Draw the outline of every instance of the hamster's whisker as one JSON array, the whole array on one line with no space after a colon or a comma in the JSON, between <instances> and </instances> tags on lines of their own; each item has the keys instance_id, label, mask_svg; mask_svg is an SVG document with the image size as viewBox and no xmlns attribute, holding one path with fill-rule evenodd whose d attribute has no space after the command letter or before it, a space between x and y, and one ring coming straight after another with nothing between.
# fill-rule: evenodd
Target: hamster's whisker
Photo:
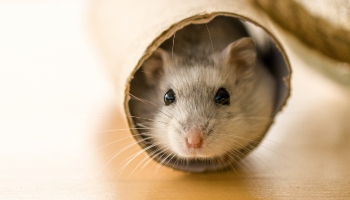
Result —
<instances>
[{"instance_id":1,"label":"hamster's whisker","mask_svg":"<svg viewBox=\"0 0 350 200\"><path fill-rule=\"evenodd\" d=\"M272 140L268 138L268 135L266 138L262 137L264 141L265 140L271 142L278 145L283 148L287 150L295 153L299 155L305 157L303 158L312 159L306 155L303 154L298 151L295 150L290 148L290 147L287 146Z\"/></svg>"},{"instance_id":2,"label":"hamster's whisker","mask_svg":"<svg viewBox=\"0 0 350 200\"><path fill-rule=\"evenodd\" d=\"M271 171L282 181L284 180L271 168L271 167L264 162L257 156L253 154L249 154L255 157L257 159ZM247 146L249 147L244 147L244 149L248 150L250 153L254 148L255 147L251 145L253 144L248 144ZM252 148L247 148L250 147Z\"/></svg>"},{"instance_id":3,"label":"hamster's whisker","mask_svg":"<svg viewBox=\"0 0 350 200\"><path fill-rule=\"evenodd\" d=\"M175 157L178 156L174 153L172 153L173 155L166 163L167 166L169 164L171 160L175 158L175 160L179 159Z\"/></svg>"},{"instance_id":4,"label":"hamster's whisker","mask_svg":"<svg viewBox=\"0 0 350 200\"><path fill-rule=\"evenodd\" d=\"M159 109L156 107L160 105L153 105L154 103L150 101L136 97L136 96L128 92L129 95L134 98L147 105L151 106L156 110L166 116L170 119L174 119L179 123L180 123L170 112L169 114L173 117L171 117L163 112Z\"/></svg>"},{"instance_id":5,"label":"hamster's whisker","mask_svg":"<svg viewBox=\"0 0 350 200\"><path fill-rule=\"evenodd\" d=\"M208 27L206 23L205 26L206 24L206 29L207 29L211 44L212 52L213 56L214 54L214 47L211 35Z\"/></svg>"},{"instance_id":6,"label":"hamster's whisker","mask_svg":"<svg viewBox=\"0 0 350 200\"><path fill-rule=\"evenodd\" d=\"M142 136L148 136L147 138L150 139L154 138L152 137L154 136L150 136L149 137L149 132L145 132L141 134L136 134L128 136L115 140L100 147L94 150L94 151L98 151L108 146L121 141L124 140L131 138L135 138L133 137L137 135ZM135 142L134 140L133 142Z\"/></svg>"},{"instance_id":7,"label":"hamster's whisker","mask_svg":"<svg viewBox=\"0 0 350 200\"><path fill-rule=\"evenodd\" d=\"M184 160L186 163L186 167L189 167L189 158L184 158ZM195 159L196 159L196 158L195 157Z\"/></svg>"},{"instance_id":8,"label":"hamster's whisker","mask_svg":"<svg viewBox=\"0 0 350 200\"><path fill-rule=\"evenodd\" d=\"M315 111L309 110L310 111L305 111L293 112L289 112L283 111L280 113L278 114L281 115L292 115L307 114L319 114L323 113L319 111Z\"/></svg>"},{"instance_id":9,"label":"hamster's whisker","mask_svg":"<svg viewBox=\"0 0 350 200\"><path fill-rule=\"evenodd\" d=\"M120 131L137 130L141 130L156 129L154 128L140 128L134 127L136 128L120 128L107 130L94 132L97 133L113 132Z\"/></svg>"},{"instance_id":10,"label":"hamster's whisker","mask_svg":"<svg viewBox=\"0 0 350 200\"><path fill-rule=\"evenodd\" d=\"M229 170L227 165L228 164L226 163L231 164L227 162L229 161L227 161L225 162L222 157L217 157L220 159L217 161L221 161L222 165L224 168L222 168L222 171L227 170L225 171ZM238 172L235 168L231 168L237 173L238 175Z\"/></svg>"},{"instance_id":11,"label":"hamster's whisker","mask_svg":"<svg viewBox=\"0 0 350 200\"><path fill-rule=\"evenodd\" d=\"M240 164L237 162L240 161L242 158L242 156L240 156L239 152L235 151L233 151L229 142L231 142L226 140L224 141L227 143L222 143L222 145L226 150L227 148L227 153L225 155L230 157L233 162L237 164L242 168ZM232 162L228 161L230 164L233 169L234 167L233 165L232 167ZM234 157L231 157L230 153L231 155L232 153ZM233 141L236 142L237 144L237 141ZM238 161L237 159L238 157Z\"/></svg>"},{"instance_id":12,"label":"hamster's whisker","mask_svg":"<svg viewBox=\"0 0 350 200\"><path fill-rule=\"evenodd\" d=\"M135 116L130 115L126 115L127 117L141 119L147 120L151 122L157 122L161 123L168 124L168 123L161 121L147 118Z\"/></svg>"},{"instance_id":13,"label":"hamster's whisker","mask_svg":"<svg viewBox=\"0 0 350 200\"><path fill-rule=\"evenodd\" d=\"M158 148L156 149L149 154L150 158L146 163L145 162L141 168L142 171L153 159L154 162L154 160L159 153L163 153L169 149L167 148L168 149L162 148Z\"/></svg>"},{"instance_id":14,"label":"hamster's whisker","mask_svg":"<svg viewBox=\"0 0 350 200\"><path fill-rule=\"evenodd\" d=\"M151 145L147 147L140 150L132 155L128 158L126 160L128 161L124 163L120 168L119 172L116 174L120 174L118 175L120 176L128 165L138 156L149 149L154 147L158 145L159 144L155 144ZM128 178L130 177L129 175Z\"/></svg>"},{"instance_id":15,"label":"hamster's whisker","mask_svg":"<svg viewBox=\"0 0 350 200\"><path fill-rule=\"evenodd\" d=\"M151 129L155 129L153 128L152 128L153 122L141 122L143 123L140 122L138 123L136 123L135 127L146 128L146 130L149 126L150 128ZM169 124L167 123L163 123L167 125Z\"/></svg>"},{"instance_id":16,"label":"hamster's whisker","mask_svg":"<svg viewBox=\"0 0 350 200\"><path fill-rule=\"evenodd\" d=\"M152 123L154 122L138 122L134 127L150 129L155 129L153 128L152 127Z\"/></svg>"},{"instance_id":17,"label":"hamster's whisker","mask_svg":"<svg viewBox=\"0 0 350 200\"><path fill-rule=\"evenodd\" d=\"M177 28L176 26L175 30L172 40L172 46L171 50L172 54L172 63L174 60L174 52L175 40L176 30L177 32Z\"/></svg>"},{"instance_id":18,"label":"hamster's whisker","mask_svg":"<svg viewBox=\"0 0 350 200\"><path fill-rule=\"evenodd\" d=\"M136 169L139 169L139 167L145 160L150 159L152 159L148 156L147 155L144 159L143 158L141 162L139 162L139 163L133 170L130 174L129 176L130 176L134 173ZM151 154L156 151L158 151L158 149L157 149L153 151L152 150ZM163 150L160 152L164 151L166 150Z\"/></svg>"},{"instance_id":19,"label":"hamster's whisker","mask_svg":"<svg viewBox=\"0 0 350 200\"><path fill-rule=\"evenodd\" d=\"M151 106L156 110L162 113L166 116L170 118L171 120L171 117L167 115L158 109L156 108L160 105L158 105L152 102L145 99L140 98L130 93L128 93L131 97L149 106Z\"/></svg>"},{"instance_id":20,"label":"hamster's whisker","mask_svg":"<svg viewBox=\"0 0 350 200\"><path fill-rule=\"evenodd\" d=\"M252 175L252 172L248 171L247 170L247 169L243 167L240 163L242 160L241 154L233 151L229 151L226 155L232 159L234 161L232 162L227 161L230 163L230 164L232 168L232 169L236 167L232 164L234 163L240 167L240 170L241 168L244 172L250 174L248 175ZM239 158L239 160L235 159L237 158L231 157L230 153L231 154L234 154L232 155Z\"/></svg>"},{"instance_id":21,"label":"hamster's whisker","mask_svg":"<svg viewBox=\"0 0 350 200\"><path fill-rule=\"evenodd\" d=\"M147 130L147 126L145 124L147 123L138 123L137 122L136 127L146 128Z\"/></svg>"},{"instance_id":22,"label":"hamster's whisker","mask_svg":"<svg viewBox=\"0 0 350 200\"><path fill-rule=\"evenodd\" d=\"M128 139L134 137L131 135L129 136L128 136L115 140L100 147L95 150L96 151L98 151L110 145L123 140Z\"/></svg>"},{"instance_id":23,"label":"hamster's whisker","mask_svg":"<svg viewBox=\"0 0 350 200\"><path fill-rule=\"evenodd\" d=\"M142 165L140 170L143 170L153 159L154 161L154 159L156 155L155 154L160 151L162 150L160 149L156 148L158 149L153 150L150 154L149 152L149 159Z\"/></svg>"},{"instance_id":24,"label":"hamster's whisker","mask_svg":"<svg viewBox=\"0 0 350 200\"><path fill-rule=\"evenodd\" d=\"M125 169L130 162L142 153L146 152L147 150L152 148L158 145L159 144L154 144L152 145L151 145L144 149L142 149L138 151L132 155L128 158L127 159L128 161L123 164L118 171L118 174L119 172L121 176L121 174ZM128 176L127 178L129 178L134 172L145 160L150 159L148 156L144 156L146 157L141 160L141 161ZM142 167L140 171L143 169Z\"/></svg>"},{"instance_id":25,"label":"hamster's whisker","mask_svg":"<svg viewBox=\"0 0 350 200\"><path fill-rule=\"evenodd\" d=\"M270 136L259 136L255 138L261 138L259 139L265 140L280 146L281 147L287 150L297 154L304 157L304 158L311 159L311 158L306 155L303 154L293 149L292 149L289 147L278 142L272 140L268 138ZM262 144L258 146L263 146L263 144ZM257 141L256 143L258 143Z\"/></svg>"},{"instance_id":26,"label":"hamster's whisker","mask_svg":"<svg viewBox=\"0 0 350 200\"><path fill-rule=\"evenodd\" d=\"M164 166L164 161L165 162L166 162L165 164L166 165L170 164L168 163L177 155L174 153L170 153L163 159L162 160L159 164L159 165L156 170L156 173L159 173L157 172L161 169L160 168ZM171 158L167 161L167 163L166 161L169 157Z\"/></svg>"},{"instance_id":27,"label":"hamster's whisker","mask_svg":"<svg viewBox=\"0 0 350 200\"><path fill-rule=\"evenodd\" d=\"M162 160L163 156L167 155L165 154L168 150L169 152L169 148L164 148L158 153L157 153L156 157L159 157L155 159L157 160L155 161L158 161L153 163L152 168L154 168L154 165L157 164L158 164L158 167L163 165L161 163L160 161ZM155 175L158 170L154 170L153 176L154 175ZM162 155L158 156L160 155L158 154L164 154Z\"/></svg>"},{"instance_id":28,"label":"hamster's whisker","mask_svg":"<svg viewBox=\"0 0 350 200\"><path fill-rule=\"evenodd\" d=\"M254 170L251 167L246 161L244 157L246 156L246 155L239 151L230 150L229 153L231 152L232 153L235 155L237 154L243 159L238 160L240 161L234 161L246 172L244 173L248 173L248 175L253 177L255 173L254 174ZM244 167L241 165L239 163L245 164L243 165L247 167ZM253 181L252 184L256 185Z\"/></svg>"},{"instance_id":29,"label":"hamster's whisker","mask_svg":"<svg viewBox=\"0 0 350 200\"><path fill-rule=\"evenodd\" d=\"M254 175L254 171L251 167L246 161L244 158L242 159L238 162L242 162L242 165L243 163L246 167L243 169L247 169L248 167L248 173L249 171L250 175ZM240 152L239 154L242 156L246 156L244 154Z\"/></svg>"},{"instance_id":30,"label":"hamster's whisker","mask_svg":"<svg viewBox=\"0 0 350 200\"><path fill-rule=\"evenodd\" d=\"M245 162L244 157L248 155L243 154L241 151L239 151L231 149L227 152L231 152L234 156L238 156L239 160L235 162L242 162L247 166L248 166L249 169L252 174L253 172L253 171L249 165ZM245 147L244 149L248 150L250 152L253 150L248 149ZM244 170L246 168L244 168L240 165Z\"/></svg>"},{"instance_id":31,"label":"hamster's whisker","mask_svg":"<svg viewBox=\"0 0 350 200\"><path fill-rule=\"evenodd\" d=\"M281 157L281 158L286 159L299 167L303 168L304 170L309 171L304 167L302 166L298 163L293 160L290 159L286 156L282 154L281 154L274 150L268 147L263 145L263 144L258 145L262 148L266 149L276 154ZM236 138L244 140L244 137L236 136L235 136ZM255 142L254 143L254 144L258 144L261 143L257 141ZM261 137L256 137L259 138L264 138L264 136L259 136ZM291 148L290 150L293 152L293 151ZM303 156L305 155L299 154ZM284 148L289 149L285 147L284 147ZM281 146L283 147L283 145ZM296 153L298 153L297 151Z\"/></svg>"},{"instance_id":32,"label":"hamster's whisker","mask_svg":"<svg viewBox=\"0 0 350 200\"><path fill-rule=\"evenodd\" d=\"M236 117L232 118L230 122L233 123L240 121L250 120L252 122L251 120L256 120L254 121L260 120L258 121L263 120L268 120L266 121L270 122L274 119L273 118L267 117L249 116L234 116Z\"/></svg>"},{"instance_id":33,"label":"hamster's whisker","mask_svg":"<svg viewBox=\"0 0 350 200\"><path fill-rule=\"evenodd\" d=\"M139 144L139 142L144 141L150 138L145 138L139 141L133 142L129 144L125 147L121 149L112 155L110 159L108 161L101 169L99 172L99 174L101 174L108 164L113 160L119 155L125 151L129 148L137 144Z\"/></svg>"},{"instance_id":34,"label":"hamster's whisker","mask_svg":"<svg viewBox=\"0 0 350 200\"><path fill-rule=\"evenodd\" d=\"M304 167L298 163L292 160L286 156L279 153L278 152L271 149L263 145L260 145L261 147L266 149L278 155L282 158L286 159L291 162L298 166L299 167L300 167L306 171L311 172L308 170Z\"/></svg>"},{"instance_id":35,"label":"hamster's whisker","mask_svg":"<svg viewBox=\"0 0 350 200\"><path fill-rule=\"evenodd\" d=\"M179 165L177 164L182 165L183 165L183 161L184 163L183 159L185 158L179 157L178 157L175 162L175 165Z\"/></svg>"},{"instance_id":36,"label":"hamster's whisker","mask_svg":"<svg viewBox=\"0 0 350 200\"><path fill-rule=\"evenodd\" d=\"M151 159L149 155L147 156L145 156L138 164L132 171L131 173L128 177L132 175L131 174L135 173L133 172L137 170L135 169L140 169L138 170L138 174L143 170L139 168L140 165L146 161L146 160ZM152 151L151 153L155 151L156 150Z\"/></svg>"},{"instance_id":37,"label":"hamster's whisker","mask_svg":"<svg viewBox=\"0 0 350 200\"><path fill-rule=\"evenodd\" d=\"M152 152L153 154L151 155L155 155L151 158L154 160L156 159L156 156L157 158L159 154L164 154L171 149L169 147L165 148L157 146L159 147L156 149L157 150ZM156 160L158 163L161 157L160 157ZM161 144L161 142L157 143L160 144ZM153 163L155 164L157 162Z\"/></svg>"},{"instance_id":38,"label":"hamster's whisker","mask_svg":"<svg viewBox=\"0 0 350 200\"><path fill-rule=\"evenodd\" d=\"M238 159L240 160L234 159L233 159L235 163L237 163L243 170L244 168L238 163L243 160L243 159L246 155L239 151L236 151L229 147L231 146L227 145L228 147L228 152L231 152L235 155L233 156L238 156ZM237 136L234 137L239 140L240 140L240 141L235 140L236 139L226 140L225 140L227 143L232 142L241 146L243 144L240 142L241 141L243 142L247 139L246 138ZM243 148L249 152L250 152L255 148L247 148L249 147L253 147L251 143L249 144ZM261 162L266 165L264 162L262 162L258 157L257 159ZM256 142L253 144L258 143L260 142ZM255 156L255 155L250 154L250 155ZM277 174L276 175L279 177ZM252 169L251 171L253 171Z\"/></svg>"}]
</instances>

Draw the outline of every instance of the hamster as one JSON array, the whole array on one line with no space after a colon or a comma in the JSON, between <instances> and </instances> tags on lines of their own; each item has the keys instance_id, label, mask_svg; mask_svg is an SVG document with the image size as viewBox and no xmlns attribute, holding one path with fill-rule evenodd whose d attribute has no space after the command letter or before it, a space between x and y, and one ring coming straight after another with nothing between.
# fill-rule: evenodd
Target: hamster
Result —
<instances>
[{"instance_id":1,"label":"hamster","mask_svg":"<svg viewBox=\"0 0 350 200\"><path fill-rule=\"evenodd\" d=\"M132 85L130 93L137 98L130 101L130 108L135 124L146 143L150 156L159 162L177 169L193 172L199 172L225 169L231 167L257 146L273 119L276 84L274 78L258 58L255 43L248 35L242 23L237 19L226 17L217 17L207 24L189 25L176 32L174 36L166 41L145 61L135 77L139 82Z\"/></svg>"}]
</instances>

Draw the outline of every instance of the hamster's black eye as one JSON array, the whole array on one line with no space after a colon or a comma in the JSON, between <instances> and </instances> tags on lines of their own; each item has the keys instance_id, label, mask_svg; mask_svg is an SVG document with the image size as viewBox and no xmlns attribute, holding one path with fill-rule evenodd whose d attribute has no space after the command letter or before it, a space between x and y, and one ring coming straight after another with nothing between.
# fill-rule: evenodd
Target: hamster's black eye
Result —
<instances>
[{"instance_id":1,"label":"hamster's black eye","mask_svg":"<svg viewBox=\"0 0 350 200\"><path fill-rule=\"evenodd\" d=\"M215 103L225 105L229 105L230 101L230 96L228 92L227 92L225 88L220 88L216 94L215 97Z\"/></svg>"},{"instance_id":2,"label":"hamster's black eye","mask_svg":"<svg viewBox=\"0 0 350 200\"><path fill-rule=\"evenodd\" d=\"M175 100L176 100L174 91L171 89L169 90L168 90L164 96L164 101L166 106L167 106L175 102Z\"/></svg>"}]
</instances>

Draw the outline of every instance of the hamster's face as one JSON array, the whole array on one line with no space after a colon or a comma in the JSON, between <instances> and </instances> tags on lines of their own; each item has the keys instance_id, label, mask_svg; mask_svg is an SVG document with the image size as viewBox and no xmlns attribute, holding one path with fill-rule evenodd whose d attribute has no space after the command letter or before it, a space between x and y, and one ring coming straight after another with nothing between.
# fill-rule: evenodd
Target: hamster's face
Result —
<instances>
[{"instance_id":1,"label":"hamster's face","mask_svg":"<svg viewBox=\"0 0 350 200\"><path fill-rule=\"evenodd\" d=\"M144 74L150 87L154 87L157 94L150 98L158 106L154 109L155 115L148 135L152 142L152 146L159 150L154 151L167 155L164 159L181 158L197 160L199 159L209 161L218 158L225 160L233 160L244 156L241 152L249 152L260 141L271 121L273 106L274 90L273 85L263 80L268 80L267 74L261 74L262 71L256 68L256 53L254 45L251 39L244 38L232 43L220 53L212 55L208 62L191 62L177 61L176 56L172 58L169 53L159 49L149 59L145 61L143 66L146 71L153 72Z\"/></svg>"},{"instance_id":2,"label":"hamster's face","mask_svg":"<svg viewBox=\"0 0 350 200\"><path fill-rule=\"evenodd\" d=\"M254 94L255 89L252 80L233 76L212 67L197 66L177 68L176 72L170 71L164 78L164 87L161 87L160 92L157 98L160 99L159 104L163 104L157 113L152 131L153 139L159 148L183 158L210 158L223 156L229 153L233 153L245 148L249 148L250 143L262 136L262 132L265 131L267 125L270 121L271 107L264 105L264 100L256 98Z\"/></svg>"}]
</instances>

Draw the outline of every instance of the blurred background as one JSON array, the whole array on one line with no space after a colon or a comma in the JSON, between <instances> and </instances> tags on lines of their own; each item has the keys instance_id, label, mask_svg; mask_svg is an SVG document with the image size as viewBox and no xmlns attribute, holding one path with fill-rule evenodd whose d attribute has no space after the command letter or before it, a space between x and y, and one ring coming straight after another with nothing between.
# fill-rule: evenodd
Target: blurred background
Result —
<instances>
[{"instance_id":1,"label":"blurred background","mask_svg":"<svg viewBox=\"0 0 350 200\"><path fill-rule=\"evenodd\" d=\"M79 196L89 193L88 183L81 187L82 182L88 182L88 173L91 163L87 163L87 158L91 157L91 139L96 128L100 124L106 108L113 107L113 98L114 92L104 73L103 66L91 39L88 26L88 10L90 3L84 0L42 1L38 0L28 1L19 1L0 1L0 199L39 198L51 199L50 197L60 198L64 197L77 198L77 194L69 192L71 188L80 187L74 191L84 190Z\"/></svg>"},{"instance_id":2,"label":"blurred background","mask_svg":"<svg viewBox=\"0 0 350 200\"><path fill-rule=\"evenodd\" d=\"M110 143L129 136L129 132L122 130L126 126L119 116L115 99L117 93L104 68L104 62L89 20L97 1L74 0L44 1L9 1L1 0L0 5L0 199L133 199L137 198L144 199L166 198L170 195L175 199L186 197L214 198L221 194L225 197L232 195L244 198L272 197L279 198L302 197L306 195L324 198L337 196L345 199L350 197L350 114L349 63L327 57L302 42L290 32L286 31L289 47L294 54L288 56L293 60L292 94L285 109L279 114L262 145L242 163L243 168L234 172L198 175L193 176L161 167L151 162L142 169L138 166L140 161L147 162L147 156L142 155L133 163L125 164L132 154L140 149L136 146L130 152L120 150L134 141L130 137L123 142ZM349 7L349 1L339 0L339 7L328 7L322 11L308 1L297 0L315 15L326 16L328 12L349 19L349 11L342 6ZM349 25L348 21L334 20L342 26ZM121 152L119 157L112 159L116 152ZM120 173L128 178L119 178ZM331 3L325 0L317 2ZM120 171L120 167L125 167L124 171ZM217 181L214 187L212 181Z\"/></svg>"}]
</instances>

